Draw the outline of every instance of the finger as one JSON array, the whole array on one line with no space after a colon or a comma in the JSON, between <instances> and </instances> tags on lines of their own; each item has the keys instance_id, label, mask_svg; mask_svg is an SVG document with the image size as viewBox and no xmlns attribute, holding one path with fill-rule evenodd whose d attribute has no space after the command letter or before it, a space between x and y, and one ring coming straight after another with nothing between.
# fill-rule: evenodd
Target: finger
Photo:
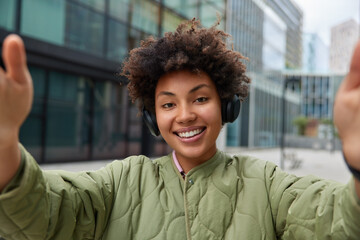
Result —
<instances>
[{"instance_id":1,"label":"finger","mask_svg":"<svg viewBox=\"0 0 360 240\"><path fill-rule=\"evenodd\" d=\"M9 78L13 79L18 82L21 83L27 80L28 76L28 69L26 63L26 56L24 44L21 38L18 35L12 34L5 38L3 45L3 59L6 69L7 74Z\"/></svg>"},{"instance_id":2,"label":"finger","mask_svg":"<svg viewBox=\"0 0 360 240\"><path fill-rule=\"evenodd\" d=\"M350 65L350 69L348 74L344 81L344 89L347 90L351 90L358 87L360 84L360 40L356 45L356 46L354 50Z\"/></svg>"},{"instance_id":3,"label":"finger","mask_svg":"<svg viewBox=\"0 0 360 240\"><path fill-rule=\"evenodd\" d=\"M1 66L0 69L0 85L1 83L1 82L5 81L6 75L6 74L3 68Z\"/></svg>"}]
</instances>

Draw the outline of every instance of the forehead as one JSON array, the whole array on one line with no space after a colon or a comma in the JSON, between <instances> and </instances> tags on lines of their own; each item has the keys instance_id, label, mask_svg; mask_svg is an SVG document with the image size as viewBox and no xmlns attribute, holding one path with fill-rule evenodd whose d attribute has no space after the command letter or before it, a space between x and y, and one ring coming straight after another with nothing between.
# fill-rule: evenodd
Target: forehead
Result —
<instances>
[{"instance_id":1,"label":"forehead","mask_svg":"<svg viewBox=\"0 0 360 240\"><path fill-rule=\"evenodd\" d=\"M186 70L179 71L174 71L166 74L160 77L157 84L155 93L157 94L162 91L168 91L176 93L177 92L190 90L195 87L201 84L206 84L211 89L216 91L215 85L208 74L202 71L194 73Z\"/></svg>"}]
</instances>

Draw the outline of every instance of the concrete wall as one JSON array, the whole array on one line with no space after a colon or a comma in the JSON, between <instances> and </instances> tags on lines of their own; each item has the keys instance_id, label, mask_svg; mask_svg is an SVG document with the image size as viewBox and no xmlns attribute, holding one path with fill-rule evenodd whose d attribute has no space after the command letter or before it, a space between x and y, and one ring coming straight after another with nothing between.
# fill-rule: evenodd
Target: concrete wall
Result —
<instances>
[{"instance_id":1,"label":"concrete wall","mask_svg":"<svg viewBox=\"0 0 360 240\"><path fill-rule=\"evenodd\" d=\"M323 139L307 137L303 137L290 135L286 135L285 138L285 147L298 148L316 149L329 150L340 150L342 149L340 140L336 138L334 139Z\"/></svg>"}]
</instances>

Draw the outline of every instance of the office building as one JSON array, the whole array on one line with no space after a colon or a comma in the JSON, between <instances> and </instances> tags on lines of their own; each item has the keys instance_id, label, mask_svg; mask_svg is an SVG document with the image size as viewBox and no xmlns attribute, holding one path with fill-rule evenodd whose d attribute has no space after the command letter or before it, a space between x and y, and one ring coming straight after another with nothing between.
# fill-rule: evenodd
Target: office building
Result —
<instances>
[{"instance_id":1,"label":"office building","mask_svg":"<svg viewBox=\"0 0 360 240\"><path fill-rule=\"evenodd\" d=\"M301 83L301 115L311 119L316 119L321 120L328 119L328 120L332 119L333 113L333 106L334 102L336 93L345 75L333 74L307 73L293 72L289 71L284 73L284 79L295 78L300 79Z\"/></svg>"},{"instance_id":2,"label":"office building","mask_svg":"<svg viewBox=\"0 0 360 240\"><path fill-rule=\"evenodd\" d=\"M316 33L303 33L303 54L302 71L306 73L322 73L324 74L329 72L329 49L322 40Z\"/></svg>"},{"instance_id":3,"label":"office building","mask_svg":"<svg viewBox=\"0 0 360 240\"><path fill-rule=\"evenodd\" d=\"M302 43L302 11L290 0L279 1L265 0L246 0L242 1L228 0L227 16L228 30L233 37L234 48L250 59L243 62L247 65L247 70L252 79L249 96L242 104L241 115L234 123L228 124L227 139L228 146L263 147L279 146L280 140L282 118L281 105L284 96L285 100L288 118L286 120L286 132L291 133L295 132L291 122L294 117L300 114L300 98L299 93L287 93L283 96L283 79L282 71L286 68L301 68Z\"/></svg>"},{"instance_id":4,"label":"office building","mask_svg":"<svg viewBox=\"0 0 360 240\"><path fill-rule=\"evenodd\" d=\"M226 16L226 0L204 1L180 0L93 0L1 0L0 5L0 42L10 33L15 32L22 36L26 46L30 71L33 77L35 91L33 109L21 129L20 140L39 162L76 161L94 159L107 159L120 158L134 154L145 154L149 156L158 156L169 152L168 148L161 138L154 139L143 124L135 105L130 103L127 92L125 79L117 75L121 67L121 63L130 49L139 46L140 41L151 35L162 36L164 32L174 30L179 23L186 19L197 17L207 26L216 22L216 12L223 17L221 28L225 28Z\"/></svg>"},{"instance_id":5,"label":"office building","mask_svg":"<svg viewBox=\"0 0 360 240\"><path fill-rule=\"evenodd\" d=\"M340 74L344 74L348 72L352 54L356 44L359 38L359 24L354 20L352 19L335 26L331 28L330 56L330 71L334 73Z\"/></svg>"},{"instance_id":6,"label":"office building","mask_svg":"<svg viewBox=\"0 0 360 240\"><path fill-rule=\"evenodd\" d=\"M286 36L286 69L301 69L302 59L302 39L303 17L303 13L301 9L294 1L290 0L263 0L279 17L285 23L287 27Z\"/></svg>"}]
</instances>

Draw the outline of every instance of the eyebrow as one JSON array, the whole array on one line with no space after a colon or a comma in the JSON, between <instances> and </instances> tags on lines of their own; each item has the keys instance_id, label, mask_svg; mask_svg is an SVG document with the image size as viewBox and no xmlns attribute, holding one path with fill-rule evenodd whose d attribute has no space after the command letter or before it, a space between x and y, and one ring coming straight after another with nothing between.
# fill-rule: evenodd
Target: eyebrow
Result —
<instances>
[{"instance_id":1,"label":"eyebrow","mask_svg":"<svg viewBox=\"0 0 360 240\"><path fill-rule=\"evenodd\" d=\"M200 89L204 87L210 88L210 86L206 84L201 84L193 88L189 91L189 93L193 93ZM169 96L174 96L177 95L171 92L166 91L162 91L156 96L158 97L162 95Z\"/></svg>"}]
</instances>

